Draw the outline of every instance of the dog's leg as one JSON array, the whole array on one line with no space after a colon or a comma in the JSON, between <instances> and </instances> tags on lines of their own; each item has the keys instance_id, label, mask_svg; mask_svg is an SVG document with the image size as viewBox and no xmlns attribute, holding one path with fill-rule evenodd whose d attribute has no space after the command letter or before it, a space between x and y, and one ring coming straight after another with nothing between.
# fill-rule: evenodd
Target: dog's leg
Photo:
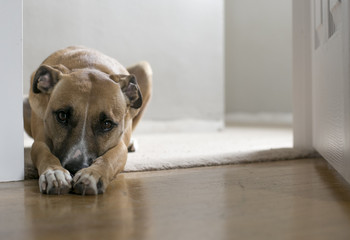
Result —
<instances>
[{"instance_id":1,"label":"dog's leg","mask_svg":"<svg viewBox=\"0 0 350 240\"><path fill-rule=\"evenodd\" d=\"M28 97L25 97L23 100L23 120L24 128L27 134L32 137L31 128L31 108L30 106Z\"/></svg>"},{"instance_id":2,"label":"dog's leg","mask_svg":"<svg viewBox=\"0 0 350 240\"><path fill-rule=\"evenodd\" d=\"M109 150L105 154L100 157L98 157L90 167L82 169L78 172L76 174L73 179L73 189L75 193L83 195L95 195L103 193L107 187L109 183L113 180L115 176L123 170L126 163L128 151L126 145L121 141L117 146Z\"/></svg>"},{"instance_id":3,"label":"dog's leg","mask_svg":"<svg viewBox=\"0 0 350 240\"><path fill-rule=\"evenodd\" d=\"M143 115L147 105L151 97L152 93L152 70L149 64L149 63L144 61L137 64L128 68L127 69L129 73L135 75L142 94L143 99L143 103L137 115L133 118L132 123L132 130L136 130L135 129L140 120ZM129 152L135 152L137 149L137 142L136 140L132 138L129 144L128 149Z\"/></svg>"},{"instance_id":4,"label":"dog's leg","mask_svg":"<svg viewBox=\"0 0 350 240\"><path fill-rule=\"evenodd\" d=\"M72 180L69 172L61 166L59 159L54 156L51 152L47 145L43 142L35 141L32 146L31 155L34 164L38 170L39 176L39 185L41 193L52 194L65 194L69 192L72 186L71 184Z\"/></svg>"},{"instance_id":5,"label":"dog's leg","mask_svg":"<svg viewBox=\"0 0 350 240\"><path fill-rule=\"evenodd\" d=\"M142 94L143 99L143 103L138 113L133 119L133 125L132 129L134 130L136 127L141 118L148 103L151 97L152 91L152 70L149 63L144 61L128 68L127 69L129 73L135 75Z\"/></svg>"},{"instance_id":6,"label":"dog's leg","mask_svg":"<svg viewBox=\"0 0 350 240\"><path fill-rule=\"evenodd\" d=\"M35 125L32 125L31 132L35 140L32 146L31 153L31 158L34 165L38 171L39 176L39 185L41 193L52 194L65 194L69 192L72 186L72 178L69 172L61 166L60 160L51 153L50 149L45 141L45 137L43 123ZM37 123L41 123L39 119L33 111L30 119Z\"/></svg>"}]
</instances>

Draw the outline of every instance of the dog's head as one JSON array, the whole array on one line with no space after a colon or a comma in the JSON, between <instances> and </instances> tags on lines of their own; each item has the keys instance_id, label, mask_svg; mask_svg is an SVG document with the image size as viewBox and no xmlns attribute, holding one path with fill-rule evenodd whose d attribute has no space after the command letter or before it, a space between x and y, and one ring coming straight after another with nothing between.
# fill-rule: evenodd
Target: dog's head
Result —
<instances>
[{"instance_id":1,"label":"dog's head","mask_svg":"<svg viewBox=\"0 0 350 240\"><path fill-rule=\"evenodd\" d=\"M138 85L135 76L131 75L109 75L100 71L91 69L79 69L70 71L62 66L55 66L41 65L32 78L31 95L31 105L34 111L43 121L46 140L52 152L61 162L62 166L74 174L79 170L92 164L96 158L102 155L110 149L119 144L123 135L129 115L128 112L130 108L137 109L141 107L142 103L142 96Z\"/></svg>"}]
</instances>

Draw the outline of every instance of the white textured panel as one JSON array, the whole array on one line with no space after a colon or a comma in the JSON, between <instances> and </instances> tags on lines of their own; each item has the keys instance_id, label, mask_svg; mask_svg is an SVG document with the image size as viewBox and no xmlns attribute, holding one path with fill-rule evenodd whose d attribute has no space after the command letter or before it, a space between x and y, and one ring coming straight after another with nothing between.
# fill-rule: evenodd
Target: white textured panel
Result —
<instances>
[{"instance_id":1,"label":"white textured panel","mask_svg":"<svg viewBox=\"0 0 350 240\"><path fill-rule=\"evenodd\" d=\"M342 18L343 18L342 24L344 24L342 29L343 35L343 54L344 52L343 59L343 66L344 64L343 72L345 81L343 92L345 92L344 96L345 114L345 130L344 128L345 136L345 149L344 147L345 155L345 161L343 166L345 170L343 174L346 179L350 182L350 6L349 1L342 1L343 7L343 14Z\"/></svg>"},{"instance_id":2,"label":"white textured panel","mask_svg":"<svg viewBox=\"0 0 350 240\"><path fill-rule=\"evenodd\" d=\"M349 140L346 132L349 128L350 122L345 120L350 111L348 101L350 92L347 86L349 86L349 74L344 70L348 67L349 52L343 50L348 48L349 42L343 40L347 39L347 34L341 28L337 34L320 45L318 49L314 50L312 55L313 69L313 140L314 146L319 153L323 156L350 182L350 170L347 155ZM348 19L349 5L342 5L342 13L344 18L342 23L348 25Z\"/></svg>"},{"instance_id":3,"label":"white textured panel","mask_svg":"<svg viewBox=\"0 0 350 240\"><path fill-rule=\"evenodd\" d=\"M339 30L342 24L342 11L341 7L342 5L340 0L328 0L328 8L329 6L328 13L328 37L330 37L338 30Z\"/></svg>"},{"instance_id":4,"label":"white textured panel","mask_svg":"<svg viewBox=\"0 0 350 240\"><path fill-rule=\"evenodd\" d=\"M329 11L332 11L336 6L337 8L337 5L341 3L341 0L329 0Z\"/></svg>"}]
</instances>

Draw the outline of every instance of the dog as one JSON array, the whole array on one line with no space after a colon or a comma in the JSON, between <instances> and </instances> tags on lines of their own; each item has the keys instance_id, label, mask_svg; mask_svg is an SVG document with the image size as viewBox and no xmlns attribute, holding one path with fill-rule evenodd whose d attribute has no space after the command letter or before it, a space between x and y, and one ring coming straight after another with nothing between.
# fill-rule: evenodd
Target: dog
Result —
<instances>
[{"instance_id":1,"label":"dog","mask_svg":"<svg viewBox=\"0 0 350 240\"><path fill-rule=\"evenodd\" d=\"M73 46L55 52L45 59L36 71L32 74L29 98L24 101L24 127L26 131L34 140L31 150L31 159L38 172L40 193L49 194L65 194L71 192L83 195L95 195L104 193L108 185L125 166L128 152L135 150L131 136L133 131L140 120L150 99L152 90L152 71L148 62L141 62L126 69L118 61L95 50L78 46Z\"/></svg>"}]
</instances>

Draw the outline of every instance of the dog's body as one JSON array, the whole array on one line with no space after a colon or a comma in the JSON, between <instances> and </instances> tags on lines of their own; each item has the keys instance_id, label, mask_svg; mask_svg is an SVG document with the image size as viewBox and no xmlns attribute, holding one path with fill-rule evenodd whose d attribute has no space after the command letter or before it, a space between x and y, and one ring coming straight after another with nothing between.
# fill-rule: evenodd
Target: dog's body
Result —
<instances>
[{"instance_id":1,"label":"dog's body","mask_svg":"<svg viewBox=\"0 0 350 240\"><path fill-rule=\"evenodd\" d=\"M32 160L39 173L39 184L41 192L49 194L59 194L66 193L72 190L79 194L94 194L103 193L111 180L124 168L127 158L128 148L133 149L131 141L131 134L141 117L151 95L151 69L148 63L142 62L130 68L126 69L115 60L97 51L81 47L69 47L51 54L32 75L29 97L29 104L24 103L24 123L27 133L34 138L31 153Z\"/></svg>"}]
</instances>

